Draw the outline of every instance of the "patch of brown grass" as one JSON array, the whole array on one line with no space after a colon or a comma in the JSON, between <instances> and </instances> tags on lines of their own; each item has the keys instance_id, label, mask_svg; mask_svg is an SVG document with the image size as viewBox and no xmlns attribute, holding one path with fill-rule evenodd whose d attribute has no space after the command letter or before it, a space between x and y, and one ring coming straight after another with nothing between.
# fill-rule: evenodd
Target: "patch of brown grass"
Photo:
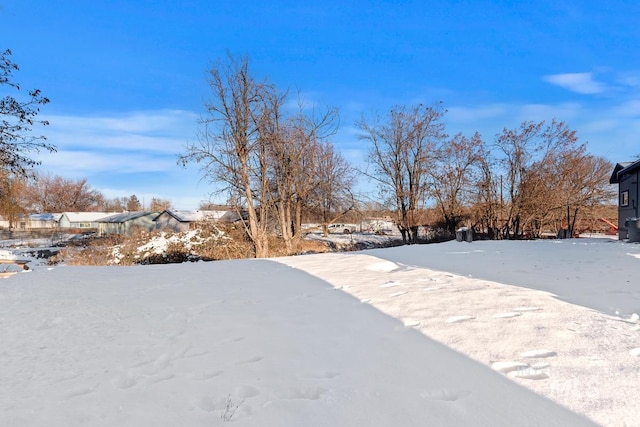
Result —
<instances>
[{"instance_id":1,"label":"patch of brown grass","mask_svg":"<svg viewBox=\"0 0 640 427\"><path fill-rule=\"evenodd\" d=\"M188 242L182 241L168 243L166 250L159 254L152 251L140 252L139 248L159 236L163 231L132 230L128 236L97 237L81 241L69 246L50 259L51 264L64 263L68 265L100 266L113 265L158 264L177 263L200 260L222 260L254 258L254 248L243 227L231 224L202 224L198 235ZM327 243L319 241L300 240L292 251L288 251L284 242L280 237L273 235L269 237L269 256L274 257L310 253L322 253L332 250ZM172 233L164 230L164 237L169 238Z\"/></svg>"}]
</instances>

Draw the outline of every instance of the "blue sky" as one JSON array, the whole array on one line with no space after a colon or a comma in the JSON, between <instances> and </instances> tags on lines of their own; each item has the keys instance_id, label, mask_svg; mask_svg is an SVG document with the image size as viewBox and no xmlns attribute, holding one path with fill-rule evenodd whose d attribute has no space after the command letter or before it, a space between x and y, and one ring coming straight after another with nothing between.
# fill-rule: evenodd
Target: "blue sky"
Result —
<instances>
[{"instance_id":1,"label":"blue sky","mask_svg":"<svg viewBox=\"0 0 640 427\"><path fill-rule=\"evenodd\" d=\"M197 168L180 168L175 162L187 142L194 141L203 98L209 95L204 74L213 61L229 53L249 56L254 75L274 82L279 88L300 91L310 102L340 108L340 129L332 142L353 165L362 166L367 147L357 140L354 123L363 113L386 112L393 106L442 101L448 110L446 121L448 134L480 132L489 144L504 127L514 127L524 120L565 120L592 153L616 162L630 160L640 153L640 54L640 2L634 1L434 1L265 1L73 0L0 0L0 49L10 48L20 69L15 78L25 88L40 88L51 100L40 115L52 123L43 130L59 153L44 156L39 170L75 179L87 178L90 185L110 197L135 195L148 201L152 197L170 199L176 208L195 209L214 188L200 179Z\"/></svg>"}]
</instances>

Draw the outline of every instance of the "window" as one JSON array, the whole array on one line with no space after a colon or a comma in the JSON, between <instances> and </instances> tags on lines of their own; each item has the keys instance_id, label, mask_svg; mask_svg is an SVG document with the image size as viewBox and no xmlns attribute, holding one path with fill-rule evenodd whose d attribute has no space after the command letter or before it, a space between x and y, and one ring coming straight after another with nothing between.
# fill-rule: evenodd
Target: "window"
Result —
<instances>
[{"instance_id":1,"label":"window","mask_svg":"<svg viewBox=\"0 0 640 427\"><path fill-rule=\"evenodd\" d=\"M620 205L621 207L625 207L629 205L629 191L627 190L620 194Z\"/></svg>"}]
</instances>

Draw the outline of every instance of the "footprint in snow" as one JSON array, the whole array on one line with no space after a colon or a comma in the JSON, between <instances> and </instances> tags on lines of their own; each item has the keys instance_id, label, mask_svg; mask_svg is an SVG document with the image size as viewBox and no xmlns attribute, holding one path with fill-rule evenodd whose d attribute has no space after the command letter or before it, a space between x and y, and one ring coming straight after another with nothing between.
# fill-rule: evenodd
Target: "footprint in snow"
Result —
<instances>
[{"instance_id":1,"label":"footprint in snow","mask_svg":"<svg viewBox=\"0 0 640 427\"><path fill-rule=\"evenodd\" d=\"M389 296L393 298L393 297L397 297L408 293L405 291L399 291L401 292L396 292L389 295Z\"/></svg>"},{"instance_id":2,"label":"footprint in snow","mask_svg":"<svg viewBox=\"0 0 640 427\"><path fill-rule=\"evenodd\" d=\"M403 322L406 328L407 327L416 327L420 325L422 323L418 320L414 319L404 319Z\"/></svg>"},{"instance_id":3,"label":"footprint in snow","mask_svg":"<svg viewBox=\"0 0 640 427\"><path fill-rule=\"evenodd\" d=\"M146 375L154 375L166 368L171 364L171 360L169 354L163 353L154 359L152 363L147 364L141 372Z\"/></svg>"},{"instance_id":4,"label":"footprint in snow","mask_svg":"<svg viewBox=\"0 0 640 427\"><path fill-rule=\"evenodd\" d=\"M526 358L544 358L557 356L557 352L545 349L535 349L537 350L532 350L521 353L521 357Z\"/></svg>"},{"instance_id":5,"label":"footprint in snow","mask_svg":"<svg viewBox=\"0 0 640 427\"><path fill-rule=\"evenodd\" d=\"M284 390L279 391L275 393L277 397L281 399L292 400L319 400L323 394L324 394L328 391L325 388L316 386L309 386L311 387L295 388L291 388Z\"/></svg>"},{"instance_id":6,"label":"footprint in snow","mask_svg":"<svg viewBox=\"0 0 640 427\"><path fill-rule=\"evenodd\" d=\"M373 263L365 267L366 269L370 271L381 272L390 272L399 268L400 267L396 264L390 261L380 261L382 262Z\"/></svg>"},{"instance_id":7,"label":"footprint in snow","mask_svg":"<svg viewBox=\"0 0 640 427\"><path fill-rule=\"evenodd\" d=\"M540 380L544 379L549 378L548 374L539 367L531 367L523 369L517 370L512 371L507 374L510 377L535 380Z\"/></svg>"},{"instance_id":8,"label":"footprint in snow","mask_svg":"<svg viewBox=\"0 0 640 427\"><path fill-rule=\"evenodd\" d=\"M520 312L514 312L497 313L492 316L494 318L512 318L517 317L522 315L522 313Z\"/></svg>"},{"instance_id":9,"label":"footprint in snow","mask_svg":"<svg viewBox=\"0 0 640 427\"><path fill-rule=\"evenodd\" d=\"M457 401L465 398L472 394L472 392L468 390L450 390L445 389L441 390L437 390L424 392L420 394L420 397L425 399L442 401L451 402Z\"/></svg>"},{"instance_id":10,"label":"footprint in snow","mask_svg":"<svg viewBox=\"0 0 640 427\"><path fill-rule=\"evenodd\" d=\"M66 393L60 400L68 400L94 392L98 386L98 384L97 384L92 387L84 386L83 386L76 388Z\"/></svg>"},{"instance_id":11,"label":"footprint in snow","mask_svg":"<svg viewBox=\"0 0 640 427\"><path fill-rule=\"evenodd\" d=\"M514 371L522 370L526 369L531 366L523 362L513 361L500 361L498 362L494 362L491 364L491 368L497 371L505 374Z\"/></svg>"},{"instance_id":12,"label":"footprint in snow","mask_svg":"<svg viewBox=\"0 0 640 427\"><path fill-rule=\"evenodd\" d=\"M446 321L446 323L459 323L475 319L475 317L470 315L461 315L459 316L455 316L449 317Z\"/></svg>"},{"instance_id":13,"label":"footprint in snow","mask_svg":"<svg viewBox=\"0 0 640 427\"><path fill-rule=\"evenodd\" d=\"M240 387L239 387L234 390L234 395L238 398L243 400L249 398L254 397L260 394L260 393L259 389L253 386L249 385L245 385Z\"/></svg>"},{"instance_id":14,"label":"footprint in snow","mask_svg":"<svg viewBox=\"0 0 640 427\"><path fill-rule=\"evenodd\" d=\"M514 308L513 311L518 312L527 312L538 311L543 310L539 307L530 306L526 306L522 307Z\"/></svg>"},{"instance_id":15,"label":"footprint in snow","mask_svg":"<svg viewBox=\"0 0 640 427\"><path fill-rule=\"evenodd\" d=\"M195 373L188 375L188 378L198 381L205 381L212 378L219 376L224 372L220 370L214 370L212 371L208 371Z\"/></svg>"},{"instance_id":16,"label":"footprint in snow","mask_svg":"<svg viewBox=\"0 0 640 427\"><path fill-rule=\"evenodd\" d=\"M335 378L339 376L339 373L332 371L327 371L325 372L308 374L302 378L313 379L331 379Z\"/></svg>"},{"instance_id":17,"label":"footprint in snow","mask_svg":"<svg viewBox=\"0 0 640 427\"><path fill-rule=\"evenodd\" d=\"M185 352L183 357L187 358L191 358L203 356L208 354L208 351L202 349L190 348Z\"/></svg>"},{"instance_id":18,"label":"footprint in snow","mask_svg":"<svg viewBox=\"0 0 640 427\"><path fill-rule=\"evenodd\" d=\"M163 373L155 375L149 377L145 380L145 384L147 385L151 385L164 381L170 380L176 377L176 375L169 373Z\"/></svg>"},{"instance_id":19,"label":"footprint in snow","mask_svg":"<svg viewBox=\"0 0 640 427\"><path fill-rule=\"evenodd\" d=\"M236 363L237 365L244 364L255 363L261 361L263 358L260 356L256 356Z\"/></svg>"},{"instance_id":20,"label":"footprint in snow","mask_svg":"<svg viewBox=\"0 0 640 427\"><path fill-rule=\"evenodd\" d=\"M401 284L401 283L396 281L389 281L379 286L382 288L388 288L398 286L402 285Z\"/></svg>"},{"instance_id":21,"label":"footprint in snow","mask_svg":"<svg viewBox=\"0 0 640 427\"><path fill-rule=\"evenodd\" d=\"M122 389L128 389L135 386L138 382L138 378L131 373L123 373L112 380L112 384L115 388Z\"/></svg>"}]
</instances>

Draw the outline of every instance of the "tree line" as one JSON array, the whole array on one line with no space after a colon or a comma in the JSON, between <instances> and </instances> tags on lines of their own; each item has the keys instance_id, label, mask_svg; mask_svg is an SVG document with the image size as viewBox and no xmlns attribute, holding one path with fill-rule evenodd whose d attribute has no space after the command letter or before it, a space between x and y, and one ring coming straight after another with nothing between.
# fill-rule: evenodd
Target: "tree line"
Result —
<instances>
[{"instance_id":1,"label":"tree line","mask_svg":"<svg viewBox=\"0 0 640 427\"><path fill-rule=\"evenodd\" d=\"M576 132L558 120L535 122L526 121L516 128L504 128L491 143L485 142L479 133L468 136L457 134L451 137L446 134L443 118L446 112L440 105L418 107L396 107L386 116L360 120L357 125L361 131L360 138L370 143L369 163L374 166L370 176L378 182L388 201L396 209L396 222L406 243L417 242L418 227L425 223L421 213L425 206L433 206L439 214L441 226L452 235L459 225L467 225L491 238L515 239L527 236L538 237L543 229L564 230L571 236L580 211L611 202L615 195L607 180L614 166L604 158L588 154L585 144L579 143Z\"/></svg>"},{"instance_id":2,"label":"tree line","mask_svg":"<svg viewBox=\"0 0 640 427\"><path fill-rule=\"evenodd\" d=\"M11 223L15 223L23 214L40 213L84 212L94 211L105 212L118 212L147 210L160 212L172 208L171 201L160 198L152 198L148 203L144 203L135 195L109 198L89 185L86 179L72 179L50 174L39 174L34 172L29 178L15 175L9 176L0 172L0 214Z\"/></svg>"},{"instance_id":3,"label":"tree line","mask_svg":"<svg viewBox=\"0 0 640 427\"><path fill-rule=\"evenodd\" d=\"M367 171L358 171L349 165L331 143L338 119L336 109L328 108L321 111L298 100L296 109L286 108L289 93L279 93L274 84L256 80L250 72L248 58L229 56L213 65L209 72L210 94L200 121L200 133L197 141L188 145L179 160L185 165L191 162L199 165L201 174L228 196L229 200L247 213L246 230L258 257L269 255L269 237L275 233L281 237L289 250L294 250L301 236L301 221L304 213L313 215L326 225L361 205L353 191L356 175L365 175L378 184L379 198L390 211L405 243L417 242L420 227L432 222L427 217L430 208L438 213L437 225L452 234L461 225L467 225L491 238L537 237L544 228L565 229L570 233L581 210L611 202L613 195L607 179L613 165L607 159L591 155L566 124L554 119L549 122L524 122L515 129L504 128L489 144L478 133L468 136L462 134L448 135L444 119L446 111L441 104L393 107L386 115L363 116L356 124L360 139L369 146Z\"/></svg>"},{"instance_id":4,"label":"tree line","mask_svg":"<svg viewBox=\"0 0 640 427\"><path fill-rule=\"evenodd\" d=\"M281 240L289 253L295 252L303 236L302 221L315 220L326 226L364 208L366 195L354 193L358 176L377 183L376 201L391 213L405 243L417 243L421 226L430 225L452 234L463 224L491 238L537 237L544 229L566 229L571 236L578 216L586 210L611 202L613 195L607 179L613 165L604 158L589 154L585 144L579 142L575 131L560 121L524 122L516 128L505 128L488 142L478 133L448 135L445 119L447 112L442 103L431 105L395 106L385 114L363 115L356 123L359 138L368 150L366 170L359 170L350 165L331 142L339 126L338 109L318 106L251 75L248 58L228 55L212 65L208 73L209 93L199 120L197 139L185 146L177 161L182 164L197 163L202 177L210 182L243 217L245 230L257 257L268 256L274 236ZM35 89L21 102L7 94L0 103L0 199L3 213L19 211L137 210L140 201L134 196L109 200L88 186L85 180L69 180L59 177L37 175L33 168L39 165L27 155L32 151L56 151L43 136L32 135L33 124L47 125L46 121L36 121L39 106L50 102ZM11 75L18 67L10 61L10 50L0 56L0 85L19 90ZM151 207L170 207L170 201L152 200Z\"/></svg>"}]
</instances>

